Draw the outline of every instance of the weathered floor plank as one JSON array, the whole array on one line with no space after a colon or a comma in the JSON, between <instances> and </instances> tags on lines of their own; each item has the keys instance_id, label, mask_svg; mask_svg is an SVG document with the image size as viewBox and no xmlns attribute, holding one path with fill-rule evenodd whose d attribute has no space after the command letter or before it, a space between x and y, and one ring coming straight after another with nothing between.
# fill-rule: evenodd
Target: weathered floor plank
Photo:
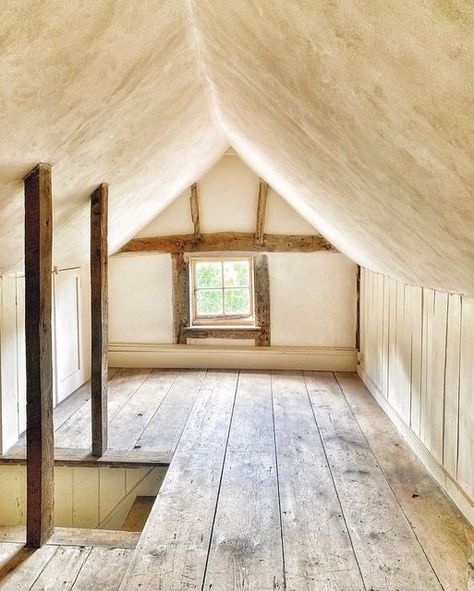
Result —
<instances>
[{"instance_id":1,"label":"weathered floor plank","mask_svg":"<svg viewBox=\"0 0 474 591\"><path fill-rule=\"evenodd\" d=\"M128 541L99 529L86 537L74 530L56 531L49 545L36 552L27 549L0 530L0 590L39 589L97 589L131 591L159 590L214 591L220 589L309 591L374 589L385 591L421 591L465 589L466 561L474 533L411 452L407 449L384 414L354 374L337 374L342 391L332 373L273 372L264 372L211 371L205 372L177 371L156 370L139 374L127 371L117 373L119 401L111 428L129 449L110 452L113 462L131 462L134 454L157 458L165 447L172 462L135 552L136 537ZM89 404L84 390L70 409L76 419ZM147 432L149 450L132 449ZM110 545L127 551L110 552ZM78 552L79 546L86 546L90 552ZM127 563L131 565L121 583Z\"/></svg>"},{"instance_id":2,"label":"weathered floor plank","mask_svg":"<svg viewBox=\"0 0 474 591\"><path fill-rule=\"evenodd\" d=\"M202 386L203 380L206 374L205 370L181 370L172 385L163 401L138 440L136 445L143 451L154 451L158 449L163 453L174 453L191 410Z\"/></svg>"},{"instance_id":3,"label":"weathered floor plank","mask_svg":"<svg viewBox=\"0 0 474 591\"><path fill-rule=\"evenodd\" d=\"M305 384L301 372L274 372L272 378L277 459L280 489L283 541L284 545L287 587L288 591L304 590L313 591L360 590L364 588L360 572L334 485L317 427L315 423Z\"/></svg>"},{"instance_id":4,"label":"weathered floor plank","mask_svg":"<svg viewBox=\"0 0 474 591\"><path fill-rule=\"evenodd\" d=\"M71 588L72 591L116 591L118 588L125 574L131 555L131 550L116 548L92 548L92 549L76 580Z\"/></svg>"},{"instance_id":5,"label":"weathered floor plank","mask_svg":"<svg viewBox=\"0 0 474 591\"><path fill-rule=\"evenodd\" d=\"M238 372L217 372L209 371L202 385L201 393L193 407L183 437L178 446L169 470L142 535L125 578L120 588L124 591L162 591L201 590L222 470L223 462L233 408Z\"/></svg>"},{"instance_id":6,"label":"weathered floor plank","mask_svg":"<svg viewBox=\"0 0 474 591\"><path fill-rule=\"evenodd\" d=\"M109 424L115 417L126 404L151 372L149 369L122 369L113 377L109 384L109 405L108 410ZM86 403L65 422L55 433L55 447L60 448L88 448L91 444L91 408L90 403Z\"/></svg>"},{"instance_id":7,"label":"weathered floor plank","mask_svg":"<svg viewBox=\"0 0 474 591\"><path fill-rule=\"evenodd\" d=\"M28 591L57 551L57 547L48 545L44 546L40 549L32 549L24 547L23 544L14 544L0 543L0 589L3 591Z\"/></svg>"},{"instance_id":8,"label":"weathered floor plank","mask_svg":"<svg viewBox=\"0 0 474 591\"><path fill-rule=\"evenodd\" d=\"M53 555L39 576L31 587L31 591L51 591L70 590L75 582L81 570L91 551L91 547L58 547Z\"/></svg>"},{"instance_id":9,"label":"weathered floor plank","mask_svg":"<svg viewBox=\"0 0 474 591\"><path fill-rule=\"evenodd\" d=\"M204 589L219 591L250 589L265 591L284 589L283 555L281 533L277 473L276 466L270 373L241 372L231 426L209 556Z\"/></svg>"},{"instance_id":10,"label":"weathered floor plank","mask_svg":"<svg viewBox=\"0 0 474 591\"><path fill-rule=\"evenodd\" d=\"M466 588L466 565L470 556L469 548L474 548L474 531L459 514L454 505L430 476L421 463L400 437L395 428L383 411L355 373L337 373L336 377L351 408L364 433L373 452L401 506L446 591L455 591Z\"/></svg>"},{"instance_id":11,"label":"weathered floor plank","mask_svg":"<svg viewBox=\"0 0 474 591\"><path fill-rule=\"evenodd\" d=\"M410 591L417 589L428 591L440 591L442 588L422 549L385 478L357 422L352 414L332 373L318 372L305 372L309 394L335 484L365 584L368 589Z\"/></svg>"},{"instance_id":12,"label":"weathered floor plank","mask_svg":"<svg viewBox=\"0 0 474 591\"><path fill-rule=\"evenodd\" d=\"M109 426L109 448L119 450L129 450L133 449L150 421L159 408L178 375L178 370L153 370L129 400L115 416Z\"/></svg>"}]
</instances>

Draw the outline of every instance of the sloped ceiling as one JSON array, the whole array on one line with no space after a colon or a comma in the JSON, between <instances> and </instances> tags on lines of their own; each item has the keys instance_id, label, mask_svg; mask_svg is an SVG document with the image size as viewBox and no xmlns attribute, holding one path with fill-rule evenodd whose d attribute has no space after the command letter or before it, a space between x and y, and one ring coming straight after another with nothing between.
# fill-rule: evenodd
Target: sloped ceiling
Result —
<instances>
[{"instance_id":1,"label":"sloped ceiling","mask_svg":"<svg viewBox=\"0 0 474 591\"><path fill-rule=\"evenodd\" d=\"M88 240L87 195L102 180L111 182L111 250L115 250L194 180L198 179L222 154L227 144L232 144L244 159L340 250L361 264L413 283L474 295L474 34L474 5L468 0L427 0L418 3L356 0L289 1L241 0L218 2L207 0L139 1L5 1L0 26L1 109L0 113L1 267L6 270L21 258L22 176L39 159L54 164L57 263L86 260Z\"/></svg>"}]
</instances>

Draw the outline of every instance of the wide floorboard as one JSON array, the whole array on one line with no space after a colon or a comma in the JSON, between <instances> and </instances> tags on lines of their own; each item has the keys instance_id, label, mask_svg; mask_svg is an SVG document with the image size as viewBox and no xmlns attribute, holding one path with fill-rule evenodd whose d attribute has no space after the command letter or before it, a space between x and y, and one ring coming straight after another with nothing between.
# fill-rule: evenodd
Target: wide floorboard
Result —
<instances>
[{"instance_id":1,"label":"wide floorboard","mask_svg":"<svg viewBox=\"0 0 474 591\"><path fill-rule=\"evenodd\" d=\"M105 589L109 591L212 591L249 590L326 591L466 591L467 565L474 538L473 531L407 446L355 374L322 372L190 370L119 370L111 379L110 439L118 454L169 454L171 464L135 550L90 544L66 546L62 540L35 553L0 538L0 589ZM56 409L57 444L80 449L88 445L90 416L88 395L84 388Z\"/></svg>"},{"instance_id":2,"label":"wide floorboard","mask_svg":"<svg viewBox=\"0 0 474 591\"><path fill-rule=\"evenodd\" d=\"M108 591L117 591L132 556L132 549L136 544L137 535L123 532L112 532L89 530L72 530L59 528L48 544L37 550L27 548L20 541L5 541L23 537L24 532L20 531L17 535L13 528L0 528L0 590L5 591L94 591L101 589Z\"/></svg>"},{"instance_id":3,"label":"wide floorboard","mask_svg":"<svg viewBox=\"0 0 474 591\"><path fill-rule=\"evenodd\" d=\"M355 374L314 372L207 371L164 482L142 534L121 587L122 591L174 590L302 590L454 591L466 588L468 559L474 532L412 454Z\"/></svg>"}]
</instances>

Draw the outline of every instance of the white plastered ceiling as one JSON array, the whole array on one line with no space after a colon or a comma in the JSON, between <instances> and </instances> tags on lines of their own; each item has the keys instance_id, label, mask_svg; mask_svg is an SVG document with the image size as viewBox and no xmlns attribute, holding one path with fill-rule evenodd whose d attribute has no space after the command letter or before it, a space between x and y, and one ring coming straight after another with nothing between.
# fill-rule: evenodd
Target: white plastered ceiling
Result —
<instances>
[{"instance_id":1,"label":"white plastered ceiling","mask_svg":"<svg viewBox=\"0 0 474 591\"><path fill-rule=\"evenodd\" d=\"M88 195L99 181L110 182L110 247L113 252L214 164L229 144L296 209L338 248L362 265L412 283L474 295L474 4L469 0L427 0L415 3L380 0L311 0L157 1L143 0L7 1L2 2L0 25L0 192L1 269L8 270L22 258L22 176L39 160L53 163L55 206L55 264L86 261L88 245Z\"/></svg>"}]
</instances>

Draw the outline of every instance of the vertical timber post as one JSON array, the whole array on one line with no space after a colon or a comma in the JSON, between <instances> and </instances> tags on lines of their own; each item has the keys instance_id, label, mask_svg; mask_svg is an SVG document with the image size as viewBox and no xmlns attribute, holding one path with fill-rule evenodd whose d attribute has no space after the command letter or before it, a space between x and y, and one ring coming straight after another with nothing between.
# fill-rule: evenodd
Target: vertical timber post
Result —
<instances>
[{"instance_id":1,"label":"vertical timber post","mask_svg":"<svg viewBox=\"0 0 474 591\"><path fill-rule=\"evenodd\" d=\"M256 322L260 327L260 333L256 341L256 346L271 346L271 328L270 315L271 311L270 302L270 283L268 257L265 255L259 255L254 258L254 282Z\"/></svg>"},{"instance_id":2,"label":"vertical timber post","mask_svg":"<svg viewBox=\"0 0 474 591\"><path fill-rule=\"evenodd\" d=\"M53 529L54 499L54 442L53 409L52 312L52 236L53 232L51 166L45 163L40 163L24 178L25 204L25 327L27 402L27 493L26 542L29 547L41 547L51 536Z\"/></svg>"},{"instance_id":3,"label":"vertical timber post","mask_svg":"<svg viewBox=\"0 0 474 591\"><path fill-rule=\"evenodd\" d=\"M91 358L91 409L92 431L92 456L101 457L107 449L108 427L107 399L108 395L108 253L108 242L107 238L108 226L108 185L103 183L91 194L91 224L90 259L91 287L91 323L92 335Z\"/></svg>"}]
</instances>

